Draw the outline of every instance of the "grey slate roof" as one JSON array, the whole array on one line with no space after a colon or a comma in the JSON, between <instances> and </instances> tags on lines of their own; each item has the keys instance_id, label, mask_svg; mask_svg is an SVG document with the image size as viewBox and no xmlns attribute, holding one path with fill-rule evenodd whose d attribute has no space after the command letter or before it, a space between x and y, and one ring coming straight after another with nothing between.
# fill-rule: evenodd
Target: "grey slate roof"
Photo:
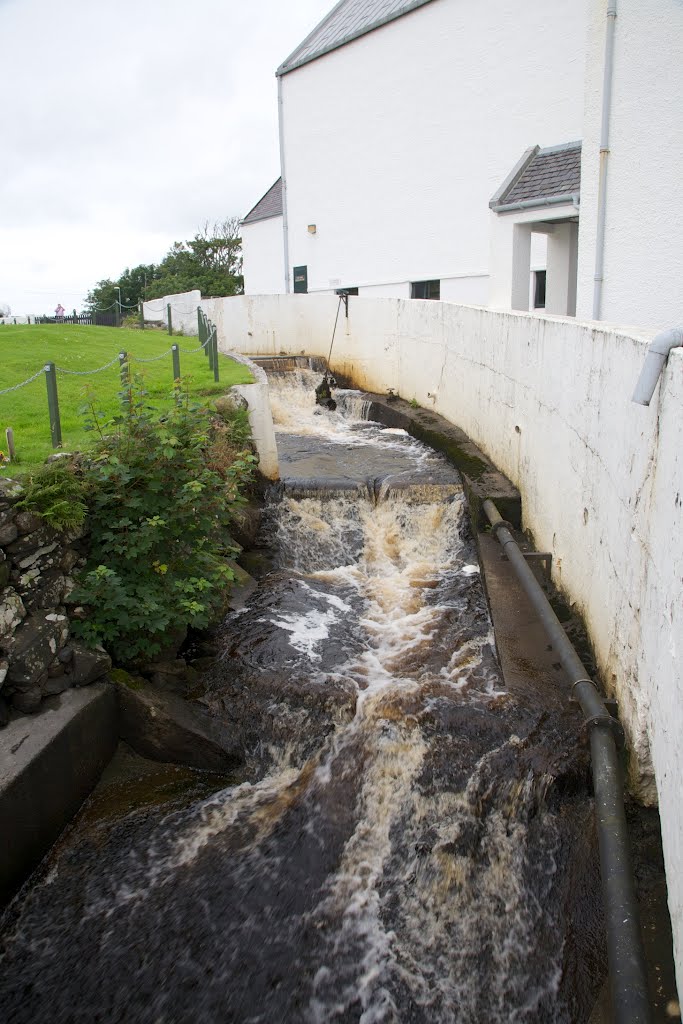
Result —
<instances>
[{"instance_id":1,"label":"grey slate roof","mask_svg":"<svg viewBox=\"0 0 683 1024\"><path fill-rule=\"evenodd\" d=\"M494 210L520 203L542 206L555 202L561 197L578 196L580 192L581 142L577 141L557 146L541 149L537 146L527 151L488 205Z\"/></svg>"},{"instance_id":2,"label":"grey slate roof","mask_svg":"<svg viewBox=\"0 0 683 1024\"><path fill-rule=\"evenodd\" d=\"M243 219L241 223L243 224L283 215L282 190L282 179L280 176L265 194Z\"/></svg>"},{"instance_id":3,"label":"grey slate roof","mask_svg":"<svg viewBox=\"0 0 683 1024\"><path fill-rule=\"evenodd\" d=\"M406 14L432 0L341 0L277 69L277 75L282 75Z\"/></svg>"}]
</instances>

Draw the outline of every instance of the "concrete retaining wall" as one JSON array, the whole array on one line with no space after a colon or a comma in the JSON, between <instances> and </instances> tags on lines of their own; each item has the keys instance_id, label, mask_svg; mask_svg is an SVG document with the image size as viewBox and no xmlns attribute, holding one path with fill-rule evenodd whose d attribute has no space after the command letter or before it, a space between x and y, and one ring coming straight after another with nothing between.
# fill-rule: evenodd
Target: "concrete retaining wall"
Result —
<instances>
[{"instance_id":1,"label":"concrete retaining wall","mask_svg":"<svg viewBox=\"0 0 683 1024\"><path fill-rule=\"evenodd\" d=\"M524 524L540 549L553 552L553 578L587 622L606 692L617 697L631 752L631 785L641 799L660 804L672 918L681 981L683 977L683 830L679 822L679 787L683 772L683 676L680 668L683 631L683 457L679 442L683 432L683 351L674 351L649 409L630 402L650 335L573 320L432 302L350 297L348 320L341 313L331 361L334 369L349 375L363 388L381 392L391 388L459 425L513 482L522 494ZM276 296L217 299L214 315L222 345L255 355L300 354L328 355L337 304L335 296Z\"/></svg>"},{"instance_id":2,"label":"concrete retaining wall","mask_svg":"<svg viewBox=\"0 0 683 1024\"><path fill-rule=\"evenodd\" d=\"M49 700L39 716L15 719L3 730L0 751L0 820L2 824L2 841L0 845L0 905L7 900L30 873L90 792L113 754L118 740L117 706L113 686L97 683L85 689L68 691Z\"/></svg>"}]
</instances>

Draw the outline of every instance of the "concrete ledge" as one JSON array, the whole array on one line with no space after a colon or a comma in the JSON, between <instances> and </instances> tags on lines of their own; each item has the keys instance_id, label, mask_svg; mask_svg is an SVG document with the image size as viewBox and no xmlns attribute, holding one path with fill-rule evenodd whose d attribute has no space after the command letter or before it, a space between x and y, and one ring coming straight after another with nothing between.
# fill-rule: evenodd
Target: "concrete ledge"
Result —
<instances>
[{"instance_id":1,"label":"concrete ledge","mask_svg":"<svg viewBox=\"0 0 683 1024\"><path fill-rule=\"evenodd\" d=\"M103 682L80 689L71 689L58 696L46 699L38 714L14 719L0 734L0 816L2 839L0 843L0 904L7 902L44 855L95 785L102 771L113 755L118 739L117 705L113 687Z\"/></svg>"},{"instance_id":2,"label":"concrete ledge","mask_svg":"<svg viewBox=\"0 0 683 1024\"><path fill-rule=\"evenodd\" d=\"M263 368L244 355L230 351L225 353L235 361L247 366L254 378L254 384L234 385L231 390L243 397L247 403L249 420L253 438L259 457L259 470L264 477L271 480L279 480L279 469L278 454L272 417L267 376Z\"/></svg>"},{"instance_id":3,"label":"concrete ledge","mask_svg":"<svg viewBox=\"0 0 683 1024\"><path fill-rule=\"evenodd\" d=\"M471 439L459 428L440 415L421 408L415 408L400 398L391 399L377 394L368 394L364 396L371 401L370 418L387 426L405 429L409 434L445 455L459 471L462 477L475 530L485 524L481 512L481 504L487 498L494 500L502 516L517 528L521 526L521 501L519 491L493 464Z\"/></svg>"}]
</instances>

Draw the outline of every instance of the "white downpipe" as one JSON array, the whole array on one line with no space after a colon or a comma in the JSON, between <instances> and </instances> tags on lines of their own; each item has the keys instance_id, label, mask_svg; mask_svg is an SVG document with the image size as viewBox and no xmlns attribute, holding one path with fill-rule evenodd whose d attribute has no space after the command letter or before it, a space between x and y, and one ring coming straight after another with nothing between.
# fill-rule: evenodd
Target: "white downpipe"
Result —
<instances>
[{"instance_id":1,"label":"white downpipe","mask_svg":"<svg viewBox=\"0 0 683 1024\"><path fill-rule=\"evenodd\" d=\"M598 200L593 306L592 316L595 321L601 319L602 291L604 272L604 252L607 186L607 167L609 152L609 133L613 71L615 25L617 15L616 0L608 0L603 81L602 109L600 143L600 162Z\"/></svg>"},{"instance_id":2,"label":"white downpipe","mask_svg":"<svg viewBox=\"0 0 683 1024\"><path fill-rule=\"evenodd\" d=\"M632 401L648 407L652 398L656 385L671 348L683 346L683 326L669 329L657 335L649 345L647 355L632 397Z\"/></svg>"},{"instance_id":3,"label":"white downpipe","mask_svg":"<svg viewBox=\"0 0 683 1024\"><path fill-rule=\"evenodd\" d=\"M279 132L280 161L281 165L283 222L284 269L285 285L285 292L287 295L290 291L289 262L288 225L287 196L287 183L285 167L284 134L284 115L282 81L282 77L278 75L278 110Z\"/></svg>"}]
</instances>

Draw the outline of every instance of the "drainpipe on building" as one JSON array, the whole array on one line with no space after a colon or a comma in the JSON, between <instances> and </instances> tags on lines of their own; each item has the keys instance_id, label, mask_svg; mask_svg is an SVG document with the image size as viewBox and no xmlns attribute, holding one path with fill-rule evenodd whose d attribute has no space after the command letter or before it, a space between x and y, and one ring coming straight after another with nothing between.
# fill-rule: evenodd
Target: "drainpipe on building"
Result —
<instances>
[{"instance_id":1,"label":"drainpipe on building","mask_svg":"<svg viewBox=\"0 0 683 1024\"><path fill-rule=\"evenodd\" d=\"M632 397L632 401L645 406L649 405L661 372L666 362L667 357L672 348L683 346L683 326L669 329L657 335L649 345L645 362L642 369Z\"/></svg>"},{"instance_id":2,"label":"drainpipe on building","mask_svg":"<svg viewBox=\"0 0 683 1024\"><path fill-rule=\"evenodd\" d=\"M282 77L278 75L278 105L279 139L281 168L282 190L283 225L284 266L285 288L285 293L290 293L289 262L288 227L287 198L284 141L284 119Z\"/></svg>"},{"instance_id":3,"label":"drainpipe on building","mask_svg":"<svg viewBox=\"0 0 683 1024\"><path fill-rule=\"evenodd\" d=\"M595 321L601 319L602 293L604 270L604 253L607 183L607 168L609 152L609 132L612 88L615 26L617 13L615 0L608 0L603 81L602 109L600 143L600 162L595 262L593 308L592 316Z\"/></svg>"}]
</instances>

